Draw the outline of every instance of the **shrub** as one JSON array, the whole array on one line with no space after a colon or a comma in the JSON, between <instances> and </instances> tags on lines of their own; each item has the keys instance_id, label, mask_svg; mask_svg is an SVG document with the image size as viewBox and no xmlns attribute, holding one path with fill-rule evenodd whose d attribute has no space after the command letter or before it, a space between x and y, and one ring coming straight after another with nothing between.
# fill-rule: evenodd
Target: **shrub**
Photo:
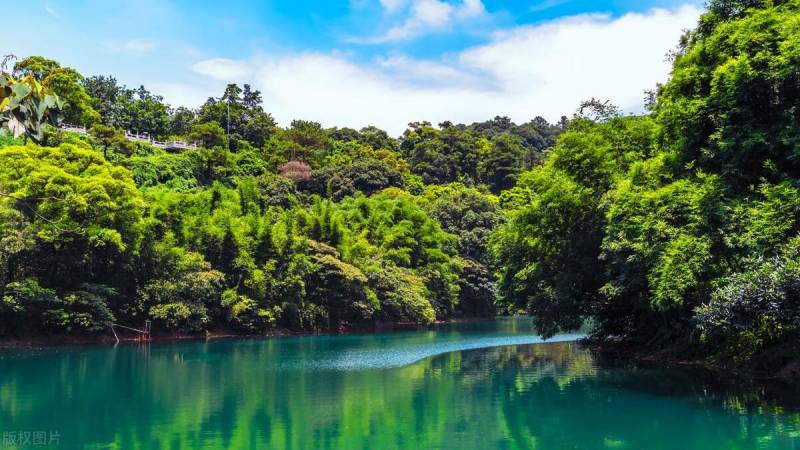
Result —
<instances>
[{"instance_id":1,"label":"shrub","mask_svg":"<svg viewBox=\"0 0 800 450\"><path fill-rule=\"evenodd\" d=\"M766 260L760 259L753 263L750 268L723 279L707 304L702 305L695 310L695 321L704 342L727 357L742 362L796 335L800 329L800 263L795 250L798 240L791 243L788 252Z\"/></svg>"}]
</instances>

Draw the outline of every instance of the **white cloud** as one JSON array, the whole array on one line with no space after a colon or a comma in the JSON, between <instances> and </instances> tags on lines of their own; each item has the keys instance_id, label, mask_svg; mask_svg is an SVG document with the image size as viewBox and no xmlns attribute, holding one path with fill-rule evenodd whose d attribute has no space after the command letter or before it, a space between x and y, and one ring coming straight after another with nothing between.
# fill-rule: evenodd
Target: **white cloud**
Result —
<instances>
[{"instance_id":1,"label":"white cloud","mask_svg":"<svg viewBox=\"0 0 800 450\"><path fill-rule=\"evenodd\" d=\"M197 108L203 104L209 97L222 95L225 85L224 83L216 82L212 80L207 82L200 81L190 83L163 82L153 81L145 84L150 91L159 95L163 96L166 102L173 106L183 106L191 108Z\"/></svg>"},{"instance_id":2,"label":"white cloud","mask_svg":"<svg viewBox=\"0 0 800 450\"><path fill-rule=\"evenodd\" d=\"M488 43L468 49L446 60L417 60L403 56L381 58L366 64L355 63L340 55L312 53L249 61L209 60L194 65L195 72L206 74L212 80L233 79L232 74L247 75L247 80L262 91L266 107L282 125L298 118L320 121L324 126L346 126L357 128L368 125L375 125L399 135L409 122L419 120L469 122L505 115L520 123L541 115L552 121L572 113L581 101L593 97L608 99L628 111L642 111L643 91L668 78L669 66L664 60L665 53L676 45L682 30L695 25L701 11L691 5L674 10L656 10L613 18L603 15L586 15L533 26L522 26L496 33ZM166 98L172 100L168 89L163 91Z\"/></svg>"},{"instance_id":3,"label":"white cloud","mask_svg":"<svg viewBox=\"0 0 800 450\"><path fill-rule=\"evenodd\" d=\"M377 58L376 63L377 67L382 69L384 76L391 77L395 82L402 81L428 87L439 86L450 86L455 85L480 87L486 80L479 74L474 74L440 62L414 59L404 55L396 55L386 58Z\"/></svg>"},{"instance_id":4,"label":"white cloud","mask_svg":"<svg viewBox=\"0 0 800 450\"><path fill-rule=\"evenodd\" d=\"M384 34L364 39L352 39L353 42L374 44L409 39L427 33L445 30L457 23L466 21L486 15L486 10L481 0L463 0L459 3L452 3L441 0L414 0L411 6L409 14L403 22L390 28ZM388 12L392 12L403 6L405 2L397 0L381 0L381 3Z\"/></svg>"},{"instance_id":5,"label":"white cloud","mask_svg":"<svg viewBox=\"0 0 800 450\"><path fill-rule=\"evenodd\" d=\"M53 7L49 6L45 6L45 11L50 15L56 18L59 18L60 16L56 10Z\"/></svg>"},{"instance_id":6,"label":"white cloud","mask_svg":"<svg viewBox=\"0 0 800 450\"><path fill-rule=\"evenodd\" d=\"M248 63L224 58L216 58L199 62L193 65L192 69L195 73L213 78L219 80L231 82L239 82L244 79L248 78L252 75L252 71Z\"/></svg>"},{"instance_id":7,"label":"white cloud","mask_svg":"<svg viewBox=\"0 0 800 450\"><path fill-rule=\"evenodd\" d=\"M485 8L481 0L464 0L461 6L457 11L458 15L463 18L471 18L480 16L486 13Z\"/></svg>"},{"instance_id":8,"label":"white cloud","mask_svg":"<svg viewBox=\"0 0 800 450\"><path fill-rule=\"evenodd\" d=\"M124 41L109 41L104 44L106 48L115 53L124 53L128 54L141 55L149 53L156 49L159 45L157 43L151 40L143 39L132 39Z\"/></svg>"},{"instance_id":9,"label":"white cloud","mask_svg":"<svg viewBox=\"0 0 800 450\"><path fill-rule=\"evenodd\" d=\"M397 12L399 10L407 4L407 0L380 0L381 5L386 12L391 13Z\"/></svg>"}]
</instances>

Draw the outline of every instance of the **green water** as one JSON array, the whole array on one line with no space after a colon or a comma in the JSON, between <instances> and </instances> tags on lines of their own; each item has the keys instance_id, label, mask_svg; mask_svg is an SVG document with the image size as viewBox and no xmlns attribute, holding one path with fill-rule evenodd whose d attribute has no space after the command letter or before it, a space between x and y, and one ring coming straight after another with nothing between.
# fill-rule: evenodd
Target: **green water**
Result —
<instances>
[{"instance_id":1,"label":"green water","mask_svg":"<svg viewBox=\"0 0 800 450\"><path fill-rule=\"evenodd\" d=\"M560 342L542 343L526 320L509 319L492 322L439 326L428 330L377 334L202 342L156 343L148 346L82 347L0 351L0 428L7 440L0 448L239 449L596 449L788 449L800 447L800 417L797 392L780 385L755 385L715 379L684 371L606 367L570 341L576 336L558 336ZM11 446L8 439L29 433L30 444ZM53 437L52 445L40 445Z\"/></svg>"}]
</instances>

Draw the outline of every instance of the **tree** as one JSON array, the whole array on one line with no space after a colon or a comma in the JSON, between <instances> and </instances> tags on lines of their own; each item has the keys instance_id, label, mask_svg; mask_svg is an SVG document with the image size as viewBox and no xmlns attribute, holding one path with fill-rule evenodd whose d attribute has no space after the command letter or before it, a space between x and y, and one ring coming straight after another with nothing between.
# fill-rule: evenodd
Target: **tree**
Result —
<instances>
[{"instance_id":1,"label":"tree","mask_svg":"<svg viewBox=\"0 0 800 450\"><path fill-rule=\"evenodd\" d=\"M376 127L372 126L368 126L361 129L359 133L358 141L371 147L376 150L381 149L387 149L395 152L399 150L399 146L397 140L389 136L387 132Z\"/></svg>"},{"instance_id":2,"label":"tree","mask_svg":"<svg viewBox=\"0 0 800 450\"><path fill-rule=\"evenodd\" d=\"M375 254L380 255L382 259L401 268L410 269L424 280L429 297L438 317L450 317L458 300L458 267L454 260L456 237L444 232L438 222L427 214L410 195L396 188L390 188L367 198L362 196L347 198L341 204L339 213L342 221L347 224L351 238L342 240L342 252L348 260L366 262Z\"/></svg>"},{"instance_id":3,"label":"tree","mask_svg":"<svg viewBox=\"0 0 800 450\"><path fill-rule=\"evenodd\" d=\"M84 78L82 82L84 88L91 98L91 103L94 109L99 113L102 123L110 125L120 126L124 126L120 119L121 114L120 109L122 106L119 102L121 96L123 95L124 87L119 85L115 77L110 76L96 76Z\"/></svg>"},{"instance_id":4,"label":"tree","mask_svg":"<svg viewBox=\"0 0 800 450\"><path fill-rule=\"evenodd\" d=\"M276 125L272 117L263 110L261 92L251 89L250 85L245 84L243 89L236 84L228 84L221 98L209 97L196 114L196 119L198 123L216 122L229 136L231 140L231 148L235 150L239 139L247 140L252 145L256 147L263 147L267 140L276 130Z\"/></svg>"},{"instance_id":5,"label":"tree","mask_svg":"<svg viewBox=\"0 0 800 450\"><path fill-rule=\"evenodd\" d=\"M460 259L461 273L459 280L459 300L456 310L456 314L463 317L493 317L498 313L495 305L496 295L496 288L494 280L486 266L476 261L469 259Z\"/></svg>"},{"instance_id":6,"label":"tree","mask_svg":"<svg viewBox=\"0 0 800 450\"><path fill-rule=\"evenodd\" d=\"M282 176L296 183L302 182L311 179L311 168L308 164L298 161L289 161L279 167L279 171Z\"/></svg>"},{"instance_id":7,"label":"tree","mask_svg":"<svg viewBox=\"0 0 800 450\"><path fill-rule=\"evenodd\" d=\"M562 117L562 123L552 125L545 119L538 116L530 121L520 125L513 122L510 118L498 116L491 120L470 124L467 128L476 132L490 140L499 135L506 134L510 134L518 137L526 148L526 151L531 154L531 160L541 159L537 155L541 155L541 152L554 145L558 136L564 129L564 123L567 117Z\"/></svg>"},{"instance_id":8,"label":"tree","mask_svg":"<svg viewBox=\"0 0 800 450\"><path fill-rule=\"evenodd\" d=\"M490 234L505 221L498 202L495 197L485 194L474 188L468 188L459 184L452 184L441 187L428 186L423 196L433 198L426 208L430 215L438 220L444 231L459 237L459 254L475 260L488 265L489 259L487 246Z\"/></svg>"},{"instance_id":9,"label":"tree","mask_svg":"<svg viewBox=\"0 0 800 450\"><path fill-rule=\"evenodd\" d=\"M30 76L40 82L42 86L50 90L64 102L63 112L65 121L70 124L91 125L100 119L99 114L92 108L91 99L81 84L83 76L72 68L62 67L55 61L38 56L33 56L15 63L14 72L22 76Z\"/></svg>"},{"instance_id":10,"label":"tree","mask_svg":"<svg viewBox=\"0 0 800 450\"><path fill-rule=\"evenodd\" d=\"M425 279L411 271L389 263L381 265L371 265L367 270L370 288L374 290L380 302L380 309L376 313L376 318L386 321L405 321L419 323L432 323L436 318L436 311L431 303Z\"/></svg>"},{"instance_id":11,"label":"tree","mask_svg":"<svg viewBox=\"0 0 800 450\"><path fill-rule=\"evenodd\" d=\"M501 227L492 238L492 250L501 268L499 290L503 301L511 308L522 308L532 314L540 332L551 335L563 329L577 329L589 317L598 317L596 312L603 300L600 290L606 282L605 267L600 257L606 224L604 197L620 175L626 173L631 164L652 153L655 125L648 117L613 118L606 123L596 123L583 119L573 122L573 128L562 135L544 164L520 176L517 186L528 188L532 194L530 201L512 213L509 222Z\"/></svg>"},{"instance_id":12,"label":"tree","mask_svg":"<svg viewBox=\"0 0 800 450\"><path fill-rule=\"evenodd\" d=\"M144 203L133 182L129 171L109 163L94 151L69 144L64 144L57 148L10 146L0 151L0 190L11 195L3 200L9 202L30 220L32 229L36 230L41 241L57 246L66 253L73 242L80 250L90 240L94 250L107 249L122 252L132 244L136 234L136 224L141 216ZM97 258L91 265L102 264L103 258ZM108 258L113 257L113 252L102 252ZM54 269L53 275L66 276L66 273L56 274Z\"/></svg>"},{"instance_id":13,"label":"tree","mask_svg":"<svg viewBox=\"0 0 800 450\"><path fill-rule=\"evenodd\" d=\"M192 129L192 125L195 119L195 112L189 108L183 107L179 107L173 111L170 117L169 130L169 135L186 136L190 134Z\"/></svg>"},{"instance_id":14,"label":"tree","mask_svg":"<svg viewBox=\"0 0 800 450\"><path fill-rule=\"evenodd\" d=\"M169 106L163 102L163 97L153 94L141 86L134 90L125 90L123 96L124 106L121 112L123 128L141 133L145 132L152 136L167 136L170 124Z\"/></svg>"},{"instance_id":15,"label":"tree","mask_svg":"<svg viewBox=\"0 0 800 450\"><path fill-rule=\"evenodd\" d=\"M133 144L128 141L123 131L113 127L100 124L96 124L89 129L89 133L98 143L102 148L104 157L108 160L108 149L115 149L127 155L131 155L133 148Z\"/></svg>"},{"instance_id":16,"label":"tree","mask_svg":"<svg viewBox=\"0 0 800 450\"><path fill-rule=\"evenodd\" d=\"M622 117L605 102L588 102L594 112L574 117L543 166L521 176L514 193L514 209L509 222L492 237L493 249L501 267L500 291L505 302L528 310L545 334L579 326L586 318L593 320L595 337L621 339L649 348L701 348L704 352L742 364L746 361L774 369L797 356L797 330L790 317L796 317L795 238L800 230L795 150L798 95L796 63L799 54L796 40L800 2L712 1L698 28L684 35L675 54L672 78L658 90L653 117Z\"/></svg>"},{"instance_id":17,"label":"tree","mask_svg":"<svg viewBox=\"0 0 800 450\"><path fill-rule=\"evenodd\" d=\"M509 134L502 134L493 138L491 147L481 155L478 167L478 176L480 180L488 184L493 193L498 193L514 186L518 174L524 170L524 163L525 151L519 138Z\"/></svg>"},{"instance_id":18,"label":"tree","mask_svg":"<svg viewBox=\"0 0 800 450\"><path fill-rule=\"evenodd\" d=\"M63 103L60 98L36 80L34 76L29 74L20 79L15 78L10 74L0 71L0 135L10 133L13 137L26 136L39 143L44 137L44 130L47 124L58 124L62 116Z\"/></svg>"},{"instance_id":19,"label":"tree","mask_svg":"<svg viewBox=\"0 0 800 450\"><path fill-rule=\"evenodd\" d=\"M696 168L723 176L740 192L764 178L772 183L795 175L800 168L796 155L800 139L796 125L800 115L797 106L800 101L800 92L797 88L800 77L795 70L800 52L794 40L799 27L793 20L800 7L795 1L768 2L757 0L712 0L696 31L688 33L674 63L671 81L659 89L655 110L662 125L660 140L681 159L677 162L692 171Z\"/></svg>"},{"instance_id":20,"label":"tree","mask_svg":"<svg viewBox=\"0 0 800 450\"><path fill-rule=\"evenodd\" d=\"M189 133L190 139L194 140L203 147L209 149L216 147L226 147L227 143L227 138L225 134L225 130L216 122L206 122L194 125L190 134Z\"/></svg>"},{"instance_id":21,"label":"tree","mask_svg":"<svg viewBox=\"0 0 800 450\"><path fill-rule=\"evenodd\" d=\"M577 117L596 122L606 122L621 115L621 109L607 100L603 101L592 97L591 99L581 102L575 117Z\"/></svg>"},{"instance_id":22,"label":"tree","mask_svg":"<svg viewBox=\"0 0 800 450\"><path fill-rule=\"evenodd\" d=\"M352 265L348 264L329 254L312 255L312 261L315 267L307 283L309 296L311 301L324 307L327 312L329 330L340 330L343 323L361 323L371 318L378 306L377 298L366 289L367 278L360 269Z\"/></svg>"},{"instance_id":23,"label":"tree","mask_svg":"<svg viewBox=\"0 0 800 450\"><path fill-rule=\"evenodd\" d=\"M315 122L300 120L293 120L288 130L286 130L286 137L296 144L308 154L309 158L307 158L308 162L314 163L321 160L330 149L331 143L330 139L325 131L319 123Z\"/></svg>"},{"instance_id":24,"label":"tree","mask_svg":"<svg viewBox=\"0 0 800 450\"><path fill-rule=\"evenodd\" d=\"M130 89L124 85L120 85L113 76L95 76L83 80L83 86L91 97L91 104L99 112L102 123L126 130L149 134L154 137L164 137L170 134L185 134L188 126L186 120L187 108L179 108L171 117L170 109L161 96L152 93L142 86L136 89ZM185 133L173 133L173 123L175 119L184 122L182 130Z\"/></svg>"},{"instance_id":25,"label":"tree","mask_svg":"<svg viewBox=\"0 0 800 450\"><path fill-rule=\"evenodd\" d=\"M440 124L441 129L437 130L427 122L409 124L410 128L404 133L401 143L401 147L404 156L408 161L412 172L420 175L425 183L438 184L461 181L471 185L478 177L477 172L479 155L488 146L488 142L475 133L449 123Z\"/></svg>"},{"instance_id":26,"label":"tree","mask_svg":"<svg viewBox=\"0 0 800 450\"><path fill-rule=\"evenodd\" d=\"M312 173L310 177L318 187L313 192L328 196L335 200L340 200L347 196L352 196L359 192L369 196L388 187L404 187L402 174L382 161L374 159L358 159L350 164L336 165L331 165Z\"/></svg>"},{"instance_id":27,"label":"tree","mask_svg":"<svg viewBox=\"0 0 800 450\"><path fill-rule=\"evenodd\" d=\"M13 323L29 321L32 331L91 332L105 327L116 315L111 306L118 298L118 292L128 292L132 278L124 272L130 269L131 256L139 237L139 228L144 202L126 169L112 165L94 151L71 144L63 144L56 148L32 146L9 146L0 153L0 211L0 264L0 278L4 286L0 296L9 299L3 320ZM15 328L8 333L25 332L20 328Z\"/></svg>"},{"instance_id":28,"label":"tree","mask_svg":"<svg viewBox=\"0 0 800 450\"><path fill-rule=\"evenodd\" d=\"M780 254L766 260L760 259L753 260L745 270L732 274L712 293L710 301L698 307L696 311L696 320L701 333L701 339L714 350L742 364L764 368L776 367L791 362L792 353L784 351L772 355L765 351L772 347L795 341L800 330L796 319L800 313L800 270L798 266L798 237L781 246Z\"/></svg>"},{"instance_id":29,"label":"tree","mask_svg":"<svg viewBox=\"0 0 800 450\"><path fill-rule=\"evenodd\" d=\"M161 273L166 277L149 280L139 291L139 296L150 317L159 325L171 330L198 331L204 330L215 318L211 312L221 304L224 287L224 274L211 268L200 255L186 252L181 249L170 249L168 242L158 251L166 253L159 257L168 259L160 264L178 263L174 268L167 266L167 270ZM173 263L168 258L179 258Z\"/></svg>"}]
</instances>

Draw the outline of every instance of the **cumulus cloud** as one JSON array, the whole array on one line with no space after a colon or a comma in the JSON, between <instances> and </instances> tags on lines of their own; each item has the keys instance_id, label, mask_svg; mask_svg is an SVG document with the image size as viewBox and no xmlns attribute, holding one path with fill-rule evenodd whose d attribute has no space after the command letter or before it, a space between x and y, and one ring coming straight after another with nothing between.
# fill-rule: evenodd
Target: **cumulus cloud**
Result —
<instances>
[{"instance_id":1,"label":"cumulus cloud","mask_svg":"<svg viewBox=\"0 0 800 450\"><path fill-rule=\"evenodd\" d=\"M310 53L244 61L208 60L194 65L195 71L221 83L243 75L263 93L266 108L284 125L297 118L316 120L327 126L346 126L357 128L373 124L399 135L410 121L426 120L436 123L446 120L468 123L504 114L519 122L541 115L552 121L573 112L581 101L593 97L608 99L629 112L642 111L643 91L666 79L670 68L663 55L675 46L683 29L694 26L701 12L697 7L686 6L673 10L655 10L645 13L632 13L616 18L605 15L584 15L538 25L518 27L498 32L486 43L441 60L419 60L404 56L378 58L368 63L357 63L337 54Z\"/></svg>"},{"instance_id":2,"label":"cumulus cloud","mask_svg":"<svg viewBox=\"0 0 800 450\"><path fill-rule=\"evenodd\" d=\"M223 58L215 58L198 62L192 66L192 70L197 74L204 75L217 80L222 80L232 82L237 82L241 80L250 78L252 74L251 65L244 61L240 61Z\"/></svg>"},{"instance_id":3,"label":"cumulus cloud","mask_svg":"<svg viewBox=\"0 0 800 450\"><path fill-rule=\"evenodd\" d=\"M455 24L485 16L486 10L481 0L463 0L459 3L452 3L440 0L413 0L408 16L399 24L391 27L383 34L374 37L350 39L354 42L369 44L373 44L404 40L432 32L439 32L447 29ZM395 12L407 3L401 0L381 0L381 4L387 12Z\"/></svg>"},{"instance_id":4,"label":"cumulus cloud","mask_svg":"<svg viewBox=\"0 0 800 450\"><path fill-rule=\"evenodd\" d=\"M402 82L419 86L433 87L437 86L444 87L456 85L465 87L470 86L474 88L479 88L486 83L487 79L482 74L469 72L441 62L415 59L404 55L394 55L390 57L375 59L376 67L382 70L384 76L392 79L396 82Z\"/></svg>"}]
</instances>

